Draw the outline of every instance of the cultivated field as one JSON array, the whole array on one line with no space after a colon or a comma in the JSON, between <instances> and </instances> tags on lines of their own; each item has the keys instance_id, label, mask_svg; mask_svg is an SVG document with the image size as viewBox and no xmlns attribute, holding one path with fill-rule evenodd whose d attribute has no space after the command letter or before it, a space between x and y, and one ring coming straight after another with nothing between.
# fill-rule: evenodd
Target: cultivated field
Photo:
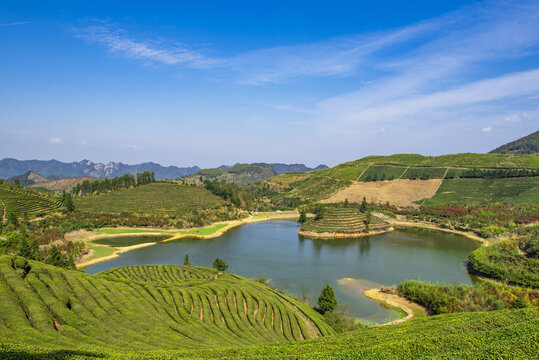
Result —
<instances>
[{"instance_id":1,"label":"cultivated field","mask_svg":"<svg viewBox=\"0 0 539 360\"><path fill-rule=\"evenodd\" d=\"M539 177L528 177L524 178L492 179L445 179L436 193L432 198L425 201L424 205L428 206L433 205L460 204L461 205L475 205L483 203L519 204L524 203L535 204L539 203Z\"/></svg>"},{"instance_id":2,"label":"cultivated field","mask_svg":"<svg viewBox=\"0 0 539 360\"><path fill-rule=\"evenodd\" d=\"M389 224L373 216L370 221L369 228L368 231L365 222L367 219L366 213L361 213L358 209L352 208L327 208L321 220L308 219L302 226L300 231L314 232L319 233L334 233L351 235L365 233L369 231L379 231L389 228Z\"/></svg>"},{"instance_id":3,"label":"cultivated field","mask_svg":"<svg viewBox=\"0 0 539 360\"><path fill-rule=\"evenodd\" d=\"M52 347L68 347L86 350L120 349L147 350L198 349L224 346L257 344L281 341L300 341L335 333L314 310L255 281L207 268L166 265L132 266L115 269L94 276L77 271L67 270L20 258L4 256L0 259L0 343L31 343L37 346Z\"/></svg>"},{"instance_id":4,"label":"cultivated field","mask_svg":"<svg viewBox=\"0 0 539 360\"><path fill-rule=\"evenodd\" d=\"M124 212L143 213L155 213L173 215L181 215L190 210L210 208L214 208L226 204L221 198L214 195L205 189L200 187L166 183L153 183L128 189L124 189L99 195L84 197L74 197L75 207L78 211L98 213L120 213Z\"/></svg>"},{"instance_id":5,"label":"cultivated field","mask_svg":"<svg viewBox=\"0 0 539 360\"><path fill-rule=\"evenodd\" d=\"M6 219L10 214L14 214L18 217L22 217L26 215L31 216L45 214L59 209L62 205L58 201L34 192L22 188L18 189L12 189L6 186L0 186L0 199L5 205ZM4 215L0 212L0 218Z\"/></svg>"},{"instance_id":6,"label":"cultivated field","mask_svg":"<svg viewBox=\"0 0 539 360\"><path fill-rule=\"evenodd\" d=\"M350 186L339 191L327 199L322 201L324 203L336 203L345 201L347 199L351 202L361 202L364 196L369 203L382 204L389 202L396 205L417 207L419 206L416 202L434 195L442 183L442 179L417 180L399 179L391 180L372 182L354 182Z\"/></svg>"},{"instance_id":7,"label":"cultivated field","mask_svg":"<svg viewBox=\"0 0 539 360\"><path fill-rule=\"evenodd\" d=\"M64 178L56 180L52 180L38 183L28 186L32 188L38 187L57 192L66 191L70 191L72 188L86 180L91 181L96 179L88 176L89 177L78 177Z\"/></svg>"}]
</instances>

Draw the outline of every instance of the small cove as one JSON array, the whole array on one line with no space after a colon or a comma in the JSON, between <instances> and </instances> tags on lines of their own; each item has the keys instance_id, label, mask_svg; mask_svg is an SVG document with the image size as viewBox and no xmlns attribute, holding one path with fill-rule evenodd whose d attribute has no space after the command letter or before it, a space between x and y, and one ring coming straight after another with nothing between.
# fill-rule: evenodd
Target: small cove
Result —
<instances>
[{"instance_id":1,"label":"small cove","mask_svg":"<svg viewBox=\"0 0 539 360\"><path fill-rule=\"evenodd\" d=\"M315 302L322 287L327 283L333 286L340 303L346 303L350 314L366 321L378 323L394 320L398 317L394 311L385 308L362 295L361 288L396 284L407 279L419 279L432 282L460 283L471 284L473 280L463 265L468 253L478 247L479 243L460 235L421 229L407 229L363 238L326 240L305 238L297 234L298 226L294 221L265 221L241 226L230 230L220 237L209 239L198 239L190 237L164 242L125 253L116 258L86 267L87 273L95 273L119 266L147 264L182 264L185 254L189 254L192 264L199 266L210 266L217 256L229 264L228 272L251 278L262 276L271 280L273 285L299 297L305 297ZM344 278L361 279L353 282L354 286L348 285ZM162 240L149 240L152 236L145 236L140 243Z\"/></svg>"}]
</instances>

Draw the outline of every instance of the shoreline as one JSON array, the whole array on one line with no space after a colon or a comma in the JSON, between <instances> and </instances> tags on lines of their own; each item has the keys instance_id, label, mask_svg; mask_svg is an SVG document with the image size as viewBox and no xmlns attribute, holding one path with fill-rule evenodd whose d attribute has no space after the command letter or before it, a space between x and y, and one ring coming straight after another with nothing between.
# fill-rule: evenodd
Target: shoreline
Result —
<instances>
[{"instance_id":1,"label":"shoreline","mask_svg":"<svg viewBox=\"0 0 539 360\"><path fill-rule=\"evenodd\" d=\"M359 233L350 234L342 233L333 233L329 232L319 233L311 231L304 231L298 230L298 234L304 236L308 238L325 239L330 239L353 238L359 238L361 237L377 235L393 231L394 229L393 227L389 227L388 229L376 231L372 231Z\"/></svg>"},{"instance_id":2,"label":"shoreline","mask_svg":"<svg viewBox=\"0 0 539 360\"><path fill-rule=\"evenodd\" d=\"M148 232L143 230L161 230L163 229L141 229L141 232L120 233L116 234L96 234L92 233L88 234L78 241L88 242L103 238L129 236L141 236L164 235L169 235L171 237L160 242L165 242L179 239L189 237L200 239L209 239L219 237L229 230L238 226L257 222L275 220L290 220L295 219L300 215L295 211L289 211L287 212L277 212L256 214L246 218L239 220L220 221L201 228L187 229L179 229L176 233L169 230L164 230L161 232ZM126 252L137 249L157 244L157 242L150 242L134 245L121 247L108 245L101 245L93 244L91 245L118 249L113 254L81 262L76 264L76 268L78 269L101 262L113 259ZM178 234L179 231L188 231L210 227L214 226L220 224L226 224L226 226L210 234L205 235L197 234ZM137 228L122 227L117 229L135 229Z\"/></svg>"},{"instance_id":3,"label":"shoreline","mask_svg":"<svg viewBox=\"0 0 539 360\"><path fill-rule=\"evenodd\" d=\"M446 232L461 235L473 240L477 241L481 243L485 246L489 246L490 242L488 239L482 238L471 232L467 231L456 230L444 228L429 223L421 222L416 222L397 219L393 218L381 213L376 212L375 214L373 211L373 215L374 215L388 222L395 227L413 227Z\"/></svg>"},{"instance_id":4,"label":"shoreline","mask_svg":"<svg viewBox=\"0 0 539 360\"><path fill-rule=\"evenodd\" d=\"M417 304L412 302L405 298L394 294L390 294L382 292L380 288L374 289L366 289L362 292L365 296L373 300L387 305L391 307L396 307L403 311L407 314L404 318L399 319L386 323L378 325L379 326L393 325L405 322L410 320L414 317L421 315L422 316L427 316L427 312L425 308Z\"/></svg>"}]
</instances>

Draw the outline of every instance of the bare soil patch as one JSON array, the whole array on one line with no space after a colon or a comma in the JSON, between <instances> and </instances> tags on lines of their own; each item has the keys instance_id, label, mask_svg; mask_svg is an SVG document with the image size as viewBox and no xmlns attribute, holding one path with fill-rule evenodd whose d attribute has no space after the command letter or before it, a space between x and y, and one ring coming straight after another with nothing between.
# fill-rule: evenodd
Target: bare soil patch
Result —
<instances>
[{"instance_id":1,"label":"bare soil patch","mask_svg":"<svg viewBox=\"0 0 539 360\"><path fill-rule=\"evenodd\" d=\"M429 198L435 195L443 180L441 179L418 180L402 179L371 182L355 182L348 187L341 190L322 202L329 203L341 202L347 200L353 202L361 202L364 196L368 202L373 203L384 204L388 202L394 205L418 207L420 206L414 202Z\"/></svg>"}]
</instances>

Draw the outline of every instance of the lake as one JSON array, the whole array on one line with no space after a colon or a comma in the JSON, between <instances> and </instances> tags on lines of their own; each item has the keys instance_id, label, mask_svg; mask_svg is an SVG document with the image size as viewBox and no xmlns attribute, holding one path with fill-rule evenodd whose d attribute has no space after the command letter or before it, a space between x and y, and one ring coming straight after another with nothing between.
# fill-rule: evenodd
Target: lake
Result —
<instances>
[{"instance_id":1,"label":"lake","mask_svg":"<svg viewBox=\"0 0 539 360\"><path fill-rule=\"evenodd\" d=\"M192 265L210 267L217 256L229 264L228 272L251 278L262 276L271 280L275 287L285 289L287 293L306 298L315 303L323 286L328 282L334 289L340 304L346 303L350 314L368 322L379 323L398 319L397 313L363 296L362 289L396 284L407 279L419 279L432 282L472 284L472 276L467 273L464 263L469 253L478 247L479 243L460 235L436 231L411 228L378 235L353 239L336 239L332 240L308 239L297 234L299 225L292 221L266 221L235 227L218 238L206 239L185 238L138 249L124 253L117 258L85 267L87 273L95 273L119 266L147 264L182 264L185 254L189 254Z\"/></svg>"}]
</instances>

